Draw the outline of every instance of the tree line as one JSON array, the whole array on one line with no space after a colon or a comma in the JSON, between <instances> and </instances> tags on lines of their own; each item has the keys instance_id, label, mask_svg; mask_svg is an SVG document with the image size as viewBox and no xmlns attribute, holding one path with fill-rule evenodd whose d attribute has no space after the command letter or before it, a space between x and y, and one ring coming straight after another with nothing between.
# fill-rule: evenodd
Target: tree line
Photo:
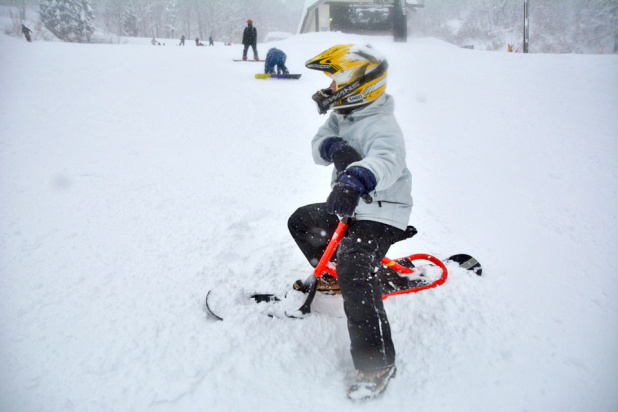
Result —
<instances>
[{"instance_id":1,"label":"tree line","mask_svg":"<svg viewBox=\"0 0 618 412\"><path fill-rule=\"evenodd\" d=\"M473 46L485 50L506 50L507 45L512 45L514 50L523 50L523 0L425 0L425 7L416 13L410 13L409 24L409 34L436 37L461 46ZM553 53L618 53L618 0L529 0L529 10L530 52Z\"/></svg>"},{"instance_id":2,"label":"tree line","mask_svg":"<svg viewBox=\"0 0 618 412\"><path fill-rule=\"evenodd\" d=\"M238 42L248 19L252 19L257 27L260 40L267 32L275 31L296 33L303 6L303 0L134 0L103 0L95 2L98 20L106 30L119 36L178 38L183 35L188 38L197 37L201 39L211 36L219 41Z\"/></svg>"},{"instance_id":3,"label":"tree line","mask_svg":"<svg viewBox=\"0 0 618 412\"><path fill-rule=\"evenodd\" d=\"M258 36L261 41L267 32L281 32L296 33L303 10L305 0L95 0L1 0L0 4L12 6L17 10L22 21L27 10L38 10L41 24L61 40L87 42L91 41L95 28L114 36L169 38L176 39L183 35L187 38L207 38L211 36L218 41L238 42L248 19L252 19L258 30ZM72 28L76 29L80 33L69 33Z\"/></svg>"}]
</instances>

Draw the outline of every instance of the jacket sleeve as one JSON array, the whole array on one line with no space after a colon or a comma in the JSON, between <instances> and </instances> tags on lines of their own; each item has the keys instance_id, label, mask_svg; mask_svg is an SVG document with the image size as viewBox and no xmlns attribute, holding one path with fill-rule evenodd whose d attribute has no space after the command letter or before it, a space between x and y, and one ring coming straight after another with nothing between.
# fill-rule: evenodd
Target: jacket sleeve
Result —
<instances>
[{"instance_id":1,"label":"jacket sleeve","mask_svg":"<svg viewBox=\"0 0 618 412\"><path fill-rule=\"evenodd\" d=\"M350 166L361 166L370 170L376 178L377 184L375 190L379 191L387 189L395 183L400 177L406 165L405 156L406 150L402 131L393 116L385 116L379 124L379 126L369 127L366 130L367 135L363 143L363 151L364 157L361 161L350 164Z\"/></svg>"},{"instance_id":2,"label":"jacket sleeve","mask_svg":"<svg viewBox=\"0 0 618 412\"><path fill-rule=\"evenodd\" d=\"M313 158L315 163L321 165L329 165L332 163L322 158L320 152L320 146L327 138L332 137L338 137L339 131L339 127L336 119L332 112L327 121L319 128L317 133L312 140L311 144L312 146L312 152Z\"/></svg>"}]
</instances>

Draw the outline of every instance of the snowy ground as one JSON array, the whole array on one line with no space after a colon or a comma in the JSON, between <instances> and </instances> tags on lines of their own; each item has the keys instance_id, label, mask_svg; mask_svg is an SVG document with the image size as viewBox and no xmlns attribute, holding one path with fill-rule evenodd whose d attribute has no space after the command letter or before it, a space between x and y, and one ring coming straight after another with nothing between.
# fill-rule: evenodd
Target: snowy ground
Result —
<instances>
[{"instance_id":1,"label":"snowy ground","mask_svg":"<svg viewBox=\"0 0 618 412\"><path fill-rule=\"evenodd\" d=\"M443 257L459 252L474 254L485 266L482 279L454 269L445 286L418 294L389 298L386 303L398 353L398 375L380 400L353 405L344 394L354 374L344 320L337 309L301 320L273 320L242 305L223 323L207 318L202 305L206 291L231 279L249 290L285 290L296 278L303 278L311 271L286 231L287 217L300 205L327 198L330 169L313 165L308 143L325 118L317 113L310 96L330 82L322 73L306 70L302 62L336 43L367 41L357 36L321 32L258 46L262 57L273 44L287 52L289 69L304 76L298 81L254 80L253 74L262 70L261 63L236 63L241 46L177 47L174 39L154 48L146 39L116 46L33 42L0 35L0 410L11 411L610 411L618 411L618 230L618 56L514 54L462 50L433 39L415 39L403 44L382 37L369 40L389 58L389 93L395 97L397 116L406 136L415 203L411 222L421 233L391 248L390 258L424 252Z\"/></svg>"}]
</instances>

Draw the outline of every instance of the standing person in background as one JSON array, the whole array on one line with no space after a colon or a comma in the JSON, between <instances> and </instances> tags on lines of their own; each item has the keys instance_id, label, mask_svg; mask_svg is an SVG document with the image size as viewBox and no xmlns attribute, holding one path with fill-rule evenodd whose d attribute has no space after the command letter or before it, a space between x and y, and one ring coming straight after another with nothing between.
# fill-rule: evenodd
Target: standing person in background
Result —
<instances>
[{"instance_id":1,"label":"standing person in background","mask_svg":"<svg viewBox=\"0 0 618 412\"><path fill-rule=\"evenodd\" d=\"M210 36L209 39L209 46L214 46L214 42L212 36Z\"/></svg>"},{"instance_id":2,"label":"standing person in background","mask_svg":"<svg viewBox=\"0 0 618 412\"><path fill-rule=\"evenodd\" d=\"M28 42L32 42L31 35L29 34L33 32L23 24L22 25L22 32L25 36Z\"/></svg>"},{"instance_id":3,"label":"standing person in background","mask_svg":"<svg viewBox=\"0 0 618 412\"><path fill-rule=\"evenodd\" d=\"M182 35L180 40L180 44L178 45L183 46L185 45L185 37L186 36Z\"/></svg>"},{"instance_id":4,"label":"standing person in background","mask_svg":"<svg viewBox=\"0 0 618 412\"><path fill-rule=\"evenodd\" d=\"M247 27L244 29L242 43L244 46L242 59L247 61L247 52L249 47L251 46L253 50L254 58L257 62L259 59L256 46L257 42L257 31L253 24L252 20L250 18L247 22Z\"/></svg>"}]
</instances>

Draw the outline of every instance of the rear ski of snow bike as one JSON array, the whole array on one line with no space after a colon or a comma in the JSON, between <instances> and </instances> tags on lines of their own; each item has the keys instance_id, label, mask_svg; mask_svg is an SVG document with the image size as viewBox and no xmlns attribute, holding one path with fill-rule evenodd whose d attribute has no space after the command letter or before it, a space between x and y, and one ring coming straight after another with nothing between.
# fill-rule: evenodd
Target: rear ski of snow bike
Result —
<instances>
[{"instance_id":1,"label":"rear ski of snow bike","mask_svg":"<svg viewBox=\"0 0 618 412\"><path fill-rule=\"evenodd\" d=\"M383 291L383 299L396 295L414 293L440 286L446 282L448 275L448 270L445 263L454 262L464 269L471 271L478 276L482 276L482 267L478 261L470 255L464 254L454 255L443 261L429 254L415 254L394 260L384 257L381 262L382 266L378 269L378 276L391 272L391 277L395 272L404 283L403 287L400 281L399 286L387 281ZM311 312L311 305L316 295L319 278L326 274L337 277L335 264L330 260L346 231L351 219L346 217L341 220L326 249L314 271L305 281L297 280L293 285L293 289L304 293L306 297L302 305L295 310L285 311L286 316L292 318L301 318ZM416 267L413 262L421 260L427 261L431 267L437 267L442 271L439 278L432 280L425 279L423 269L429 265ZM210 290L206 297L205 305L207 312L217 319L223 320L221 313L217 309L216 300L213 296L213 290ZM255 303L272 302L281 302L284 298L270 293L256 293L249 296ZM416 229L409 225L402 240L409 238L416 234Z\"/></svg>"}]
</instances>

